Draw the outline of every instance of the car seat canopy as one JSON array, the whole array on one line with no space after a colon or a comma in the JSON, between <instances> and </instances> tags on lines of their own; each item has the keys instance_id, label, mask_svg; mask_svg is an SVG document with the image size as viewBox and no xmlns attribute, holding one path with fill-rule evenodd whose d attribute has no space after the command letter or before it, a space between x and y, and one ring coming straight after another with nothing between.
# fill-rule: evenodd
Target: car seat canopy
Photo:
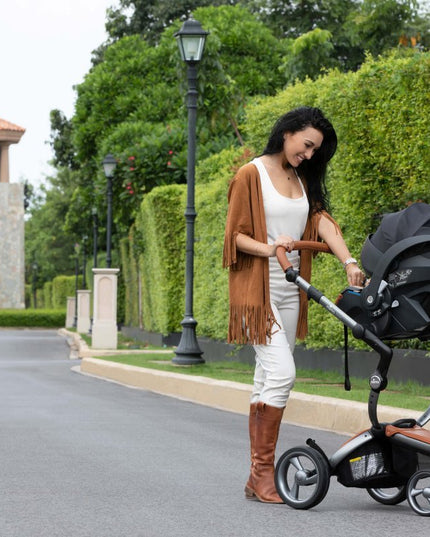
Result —
<instances>
[{"instance_id":1,"label":"car seat canopy","mask_svg":"<svg viewBox=\"0 0 430 537\"><path fill-rule=\"evenodd\" d=\"M368 237L362 249L361 256L362 265L365 271L368 275L372 275L381 255L385 252L392 246L407 238L422 235L430 235L430 205L425 203L417 202L402 210L394 213L389 213L384 216L376 232Z\"/></svg>"}]
</instances>

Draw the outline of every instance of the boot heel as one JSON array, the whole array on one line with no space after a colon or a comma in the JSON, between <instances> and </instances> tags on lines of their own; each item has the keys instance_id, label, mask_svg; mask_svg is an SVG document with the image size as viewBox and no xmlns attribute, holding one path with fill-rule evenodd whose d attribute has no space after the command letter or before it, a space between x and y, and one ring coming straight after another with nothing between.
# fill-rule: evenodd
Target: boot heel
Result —
<instances>
[{"instance_id":1,"label":"boot heel","mask_svg":"<svg viewBox=\"0 0 430 537\"><path fill-rule=\"evenodd\" d=\"M246 499L252 500L256 500L257 498L254 491L250 488L247 485L244 490L245 491L245 495Z\"/></svg>"}]
</instances>

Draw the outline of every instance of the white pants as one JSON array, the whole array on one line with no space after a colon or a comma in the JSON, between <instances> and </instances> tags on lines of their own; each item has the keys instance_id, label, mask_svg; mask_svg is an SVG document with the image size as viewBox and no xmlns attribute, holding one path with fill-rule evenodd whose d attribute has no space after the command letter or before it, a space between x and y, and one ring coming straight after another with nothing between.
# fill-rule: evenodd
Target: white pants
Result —
<instances>
[{"instance_id":1,"label":"white pants","mask_svg":"<svg viewBox=\"0 0 430 537\"><path fill-rule=\"evenodd\" d=\"M272 406L283 408L286 404L291 390L294 386L296 371L293 354L294 350L299 309L299 288L294 284L286 281L283 273L278 271L274 274L270 271L270 294L272 310L280 327L274 324L271 338L266 345L254 345L256 363L254 377L254 387L250 403L261 401Z\"/></svg>"}]
</instances>

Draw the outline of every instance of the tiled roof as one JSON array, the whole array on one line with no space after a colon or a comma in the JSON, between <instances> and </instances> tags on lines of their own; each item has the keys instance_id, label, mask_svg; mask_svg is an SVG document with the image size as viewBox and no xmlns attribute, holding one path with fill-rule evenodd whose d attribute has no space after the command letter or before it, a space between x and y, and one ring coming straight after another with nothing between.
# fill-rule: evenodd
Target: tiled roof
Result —
<instances>
[{"instance_id":1,"label":"tiled roof","mask_svg":"<svg viewBox=\"0 0 430 537\"><path fill-rule=\"evenodd\" d=\"M15 131L21 132L25 132L25 129L19 126L0 118L0 131L2 130Z\"/></svg>"}]
</instances>

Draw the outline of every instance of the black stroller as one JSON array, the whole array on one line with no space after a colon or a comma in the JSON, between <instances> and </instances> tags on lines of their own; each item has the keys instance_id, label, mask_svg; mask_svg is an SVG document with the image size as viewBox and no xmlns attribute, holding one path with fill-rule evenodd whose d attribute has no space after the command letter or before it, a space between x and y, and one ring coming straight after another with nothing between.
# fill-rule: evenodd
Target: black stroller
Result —
<instances>
[{"instance_id":1,"label":"black stroller","mask_svg":"<svg viewBox=\"0 0 430 537\"><path fill-rule=\"evenodd\" d=\"M385 505L395 505L407 499L412 509L419 515L430 516L430 430L423 428L430 419L430 406L419 419L402 419L392 423L379 423L377 413L379 393L387 387L387 376L394 351L381 340L395 340L415 338L430 340L430 206L424 203L416 203L402 211L386 215L374 235L368 237L362 249L361 260L364 270L371 279L369 285L363 288L349 287L342 292L335 304L307 282L290 266L283 248L278 248L277 255L288 281L293 282L349 328L355 338L363 340L380 355L375 372L370 377L370 393L368 401L368 411L371 427L350 439L329 458L313 439L308 439L305 446L295 447L282 454L276 466L275 481L279 495L286 504L297 509L308 509L320 503L328 491L331 476L335 476L343 486L365 488L372 498ZM329 252L325 244L301 241L295 244L296 249L309 249Z\"/></svg>"}]
</instances>

